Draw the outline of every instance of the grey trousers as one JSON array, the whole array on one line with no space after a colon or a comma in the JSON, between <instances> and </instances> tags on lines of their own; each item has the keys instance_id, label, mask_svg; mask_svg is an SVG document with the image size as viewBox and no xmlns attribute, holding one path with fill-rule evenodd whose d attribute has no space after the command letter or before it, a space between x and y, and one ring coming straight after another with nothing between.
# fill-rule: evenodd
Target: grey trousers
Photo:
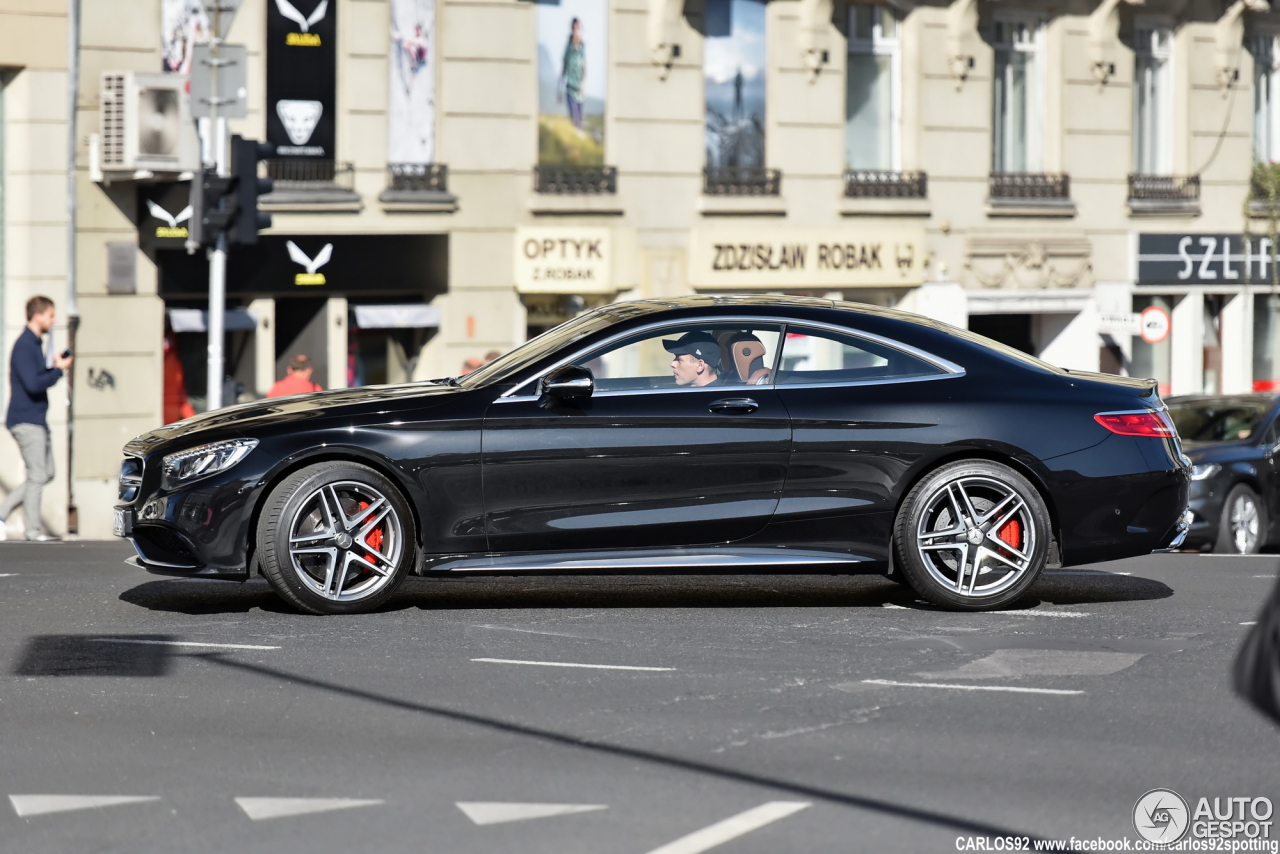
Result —
<instances>
[{"instance_id":1,"label":"grey trousers","mask_svg":"<svg viewBox=\"0 0 1280 854\"><path fill-rule=\"evenodd\" d=\"M0 507L0 520L5 519L21 504L25 507L26 535L27 540L34 540L42 531L41 518L41 503L43 487L54 478L54 460L50 434L47 428L40 425L21 423L9 428L19 446L27 471L26 481L11 492Z\"/></svg>"}]
</instances>

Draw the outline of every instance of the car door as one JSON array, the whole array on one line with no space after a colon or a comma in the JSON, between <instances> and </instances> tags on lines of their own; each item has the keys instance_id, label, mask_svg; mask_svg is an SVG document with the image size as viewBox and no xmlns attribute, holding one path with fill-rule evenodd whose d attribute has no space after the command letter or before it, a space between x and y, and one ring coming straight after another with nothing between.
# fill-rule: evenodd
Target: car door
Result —
<instances>
[{"instance_id":1,"label":"car door","mask_svg":"<svg viewBox=\"0 0 1280 854\"><path fill-rule=\"evenodd\" d=\"M788 324L774 387L792 419L793 449L786 487L774 522L803 533L812 545L848 550L877 559L886 559L894 506L895 489L908 469L948 431L942 399L928 389L928 383L962 375L958 367L914 353L909 347L828 327Z\"/></svg>"},{"instance_id":2,"label":"car door","mask_svg":"<svg viewBox=\"0 0 1280 854\"><path fill-rule=\"evenodd\" d=\"M747 537L763 528L774 514L785 481L790 445L790 419L770 385L747 385L728 363L713 384L678 386L672 374L672 355L662 345L695 331L722 337L747 333L775 348L780 337L779 325L709 321L654 326L627 334L558 362L591 369L595 386L591 396L556 406L539 397L537 380L490 404L483 425L483 487L490 547L493 551L547 551L677 547L723 543Z\"/></svg>"}]
</instances>

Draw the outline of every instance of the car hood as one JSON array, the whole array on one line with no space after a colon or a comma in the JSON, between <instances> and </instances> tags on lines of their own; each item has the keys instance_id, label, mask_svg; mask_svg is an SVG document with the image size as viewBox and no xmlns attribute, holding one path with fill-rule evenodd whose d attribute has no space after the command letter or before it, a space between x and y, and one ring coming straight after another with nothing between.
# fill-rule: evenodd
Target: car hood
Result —
<instances>
[{"instance_id":1,"label":"car hood","mask_svg":"<svg viewBox=\"0 0 1280 854\"><path fill-rule=\"evenodd\" d=\"M421 398L429 405L443 402L450 396L465 393L464 389L442 384L413 383L409 384L376 386L326 391L262 400L223 408L158 428L135 438L126 447L135 452L141 452L175 440L188 440L196 436L205 441L215 441L225 436L238 436L247 431L327 416L354 415L377 411L390 403L411 398Z\"/></svg>"},{"instance_id":2,"label":"car hood","mask_svg":"<svg viewBox=\"0 0 1280 854\"><path fill-rule=\"evenodd\" d=\"M1191 442L1183 441L1184 453L1196 464L1205 464L1212 463L1223 464L1245 459L1256 459L1260 454L1260 448L1246 441L1222 442Z\"/></svg>"}]
</instances>

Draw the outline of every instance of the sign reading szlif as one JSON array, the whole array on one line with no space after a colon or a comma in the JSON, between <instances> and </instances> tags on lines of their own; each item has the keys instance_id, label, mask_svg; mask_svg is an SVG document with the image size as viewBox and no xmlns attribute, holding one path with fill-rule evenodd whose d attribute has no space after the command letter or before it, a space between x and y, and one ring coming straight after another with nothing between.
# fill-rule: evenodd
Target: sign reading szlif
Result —
<instances>
[{"instance_id":1,"label":"sign reading szlif","mask_svg":"<svg viewBox=\"0 0 1280 854\"><path fill-rule=\"evenodd\" d=\"M611 229L603 227L518 227L515 240L515 282L518 293L559 293L578 294L611 293L615 290L612 275L613 259Z\"/></svg>"},{"instance_id":2,"label":"sign reading szlif","mask_svg":"<svg viewBox=\"0 0 1280 854\"><path fill-rule=\"evenodd\" d=\"M1277 249L1265 235L1253 235L1247 242L1240 233L1226 234L1168 234L1139 234L1137 262L1139 284L1192 285L1226 285L1243 284L1247 281L1256 284L1269 284L1272 278Z\"/></svg>"},{"instance_id":3,"label":"sign reading szlif","mask_svg":"<svg viewBox=\"0 0 1280 854\"><path fill-rule=\"evenodd\" d=\"M276 145L277 158L300 158L334 160L335 156L336 20L337 4L332 0L267 0L267 140Z\"/></svg>"},{"instance_id":4,"label":"sign reading szlif","mask_svg":"<svg viewBox=\"0 0 1280 854\"><path fill-rule=\"evenodd\" d=\"M861 229L756 228L695 228L689 254L689 283L701 288L784 287L902 287L923 284L925 259L923 229Z\"/></svg>"}]
</instances>

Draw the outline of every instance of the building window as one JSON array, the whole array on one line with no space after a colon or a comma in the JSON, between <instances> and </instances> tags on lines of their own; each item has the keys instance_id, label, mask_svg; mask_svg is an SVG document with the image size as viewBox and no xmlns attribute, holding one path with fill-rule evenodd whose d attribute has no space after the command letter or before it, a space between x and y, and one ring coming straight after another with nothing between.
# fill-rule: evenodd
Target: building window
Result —
<instances>
[{"instance_id":1,"label":"building window","mask_svg":"<svg viewBox=\"0 0 1280 854\"><path fill-rule=\"evenodd\" d=\"M1280 161L1280 95L1280 47L1277 35L1258 35L1251 39L1250 45L1254 60L1254 157L1260 161Z\"/></svg>"},{"instance_id":2,"label":"building window","mask_svg":"<svg viewBox=\"0 0 1280 854\"><path fill-rule=\"evenodd\" d=\"M1041 22L1030 19L997 19L994 26L995 58L993 112L993 173L1035 173L1042 171L1042 103L1041 56L1043 39Z\"/></svg>"},{"instance_id":3,"label":"building window","mask_svg":"<svg viewBox=\"0 0 1280 854\"><path fill-rule=\"evenodd\" d=\"M778 178L776 171L766 169L765 145L766 93L766 47L765 4L759 0L706 0L704 59L706 176L705 191L712 194L776 195Z\"/></svg>"},{"instance_id":4,"label":"building window","mask_svg":"<svg viewBox=\"0 0 1280 854\"><path fill-rule=\"evenodd\" d=\"M537 3L536 10L537 21L539 106L538 123L538 163L535 173L535 188L539 193L567 194L616 193L616 170L605 165L605 118L608 87L608 3L604 0L566 0L558 3Z\"/></svg>"},{"instance_id":5,"label":"building window","mask_svg":"<svg viewBox=\"0 0 1280 854\"><path fill-rule=\"evenodd\" d=\"M1172 30L1166 27L1140 24L1135 27L1134 124L1134 172L1139 175L1168 175L1172 173L1172 62Z\"/></svg>"},{"instance_id":6,"label":"building window","mask_svg":"<svg viewBox=\"0 0 1280 854\"><path fill-rule=\"evenodd\" d=\"M851 170L875 170L896 171L900 169L900 20L899 13L892 8L876 6L853 6L848 11L848 47L846 109L846 167Z\"/></svg>"}]
</instances>

